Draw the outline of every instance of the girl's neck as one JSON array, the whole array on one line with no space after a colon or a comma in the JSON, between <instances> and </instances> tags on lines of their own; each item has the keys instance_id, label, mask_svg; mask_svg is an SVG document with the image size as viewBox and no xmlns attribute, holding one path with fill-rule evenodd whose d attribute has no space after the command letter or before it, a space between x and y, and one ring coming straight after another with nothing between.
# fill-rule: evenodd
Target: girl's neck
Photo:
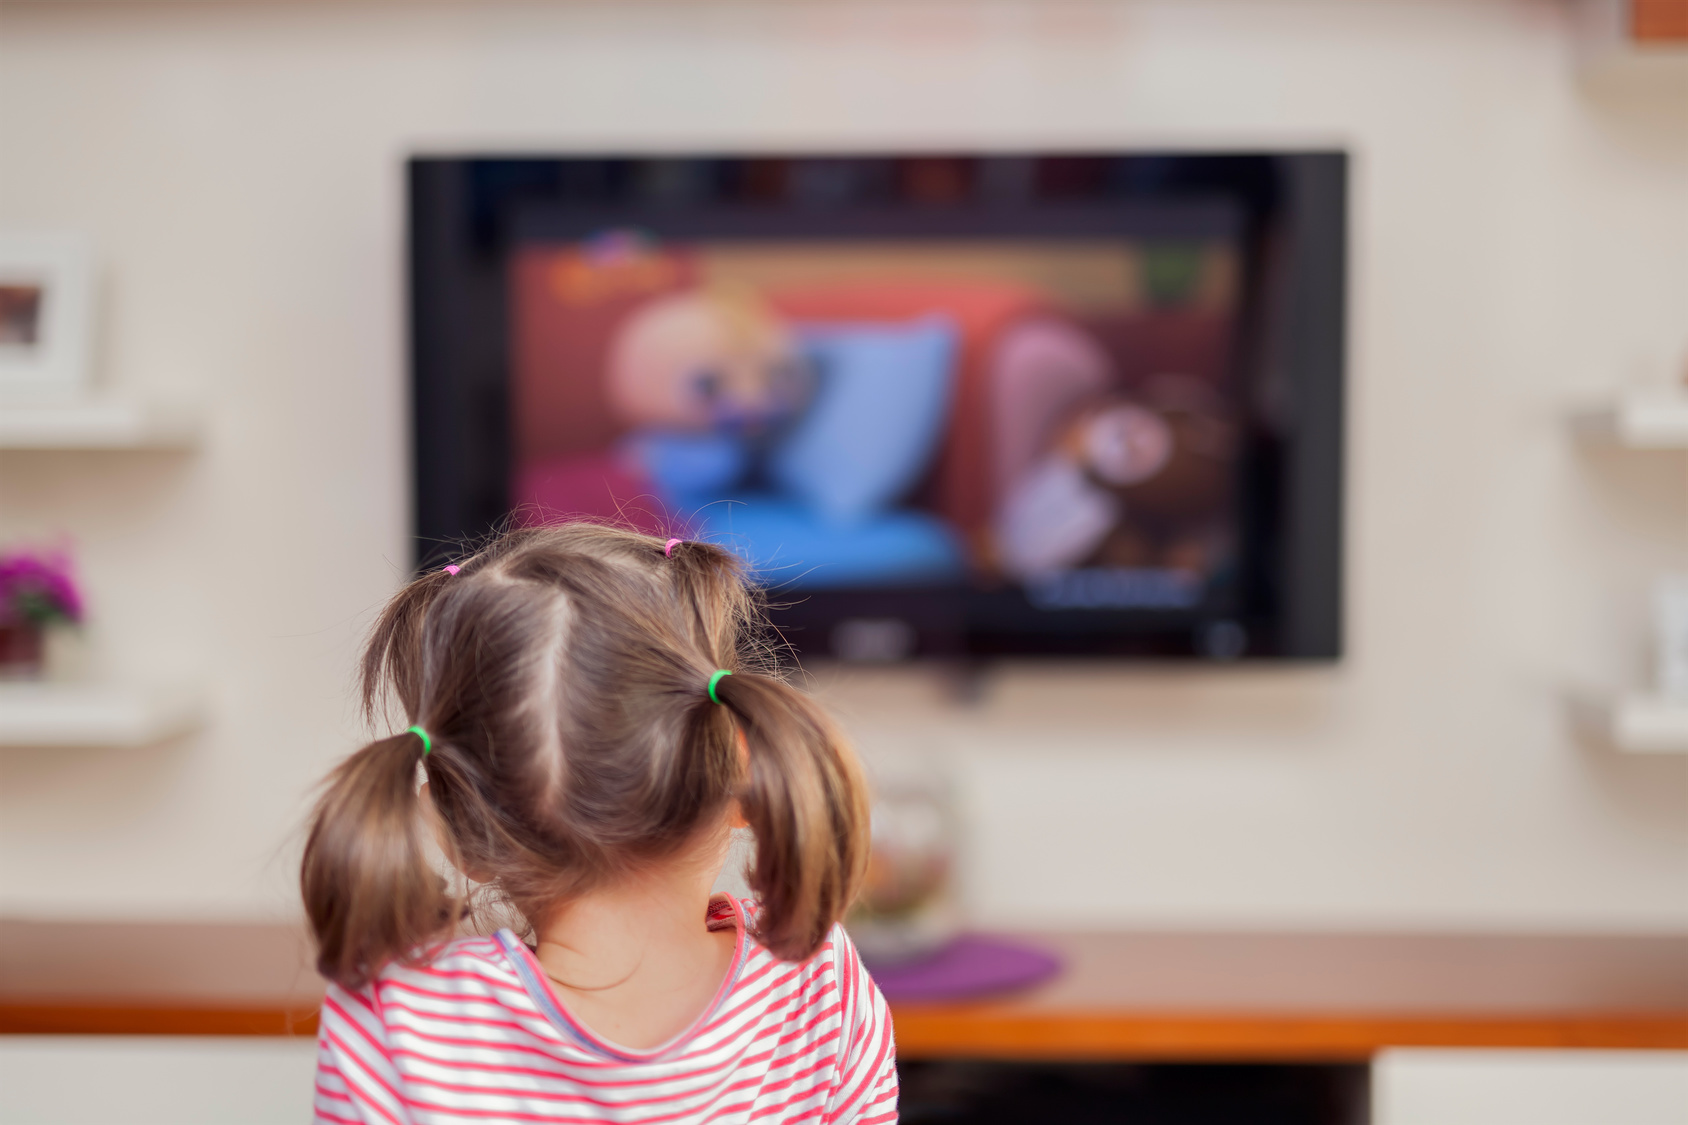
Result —
<instances>
[{"instance_id":1,"label":"girl's neck","mask_svg":"<svg viewBox=\"0 0 1688 1125\"><path fill-rule=\"evenodd\" d=\"M600 990L651 967L644 964L650 955L692 949L707 932L705 925L710 885L696 886L694 880L646 877L633 883L601 888L570 902L551 916L538 933L538 945L547 969L579 990Z\"/></svg>"},{"instance_id":2,"label":"girl's neck","mask_svg":"<svg viewBox=\"0 0 1688 1125\"><path fill-rule=\"evenodd\" d=\"M647 1048L664 1043L690 1026L714 996L731 965L737 938L736 931L709 931L706 914L716 871L695 861L667 864L584 895L559 908L537 929L537 958L569 1012L601 1037L626 1047Z\"/></svg>"}]
</instances>

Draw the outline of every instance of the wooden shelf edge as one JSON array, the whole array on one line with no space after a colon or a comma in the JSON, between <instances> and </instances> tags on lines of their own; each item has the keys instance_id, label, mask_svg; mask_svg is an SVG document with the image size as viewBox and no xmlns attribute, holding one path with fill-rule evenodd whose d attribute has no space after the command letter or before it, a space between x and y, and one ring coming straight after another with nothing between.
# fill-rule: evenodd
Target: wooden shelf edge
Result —
<instances>
[{"instance_id":1,"label":"wooden shelf edge","mask_svg":"<svg viewBox=\"0 0 1688 1125\"><path fill-rule=\"evenodd\" d=\"M1540 1015L1505 1017L1446 1015L1375 1016L1362 1014L1302 1015L1218 1014L1193 1016L1187 1013L1112 1015L1084 1013L984 1013L956 1010L906 1008L892 1009L898 1052L905 1059L944 1058L1286 1061L1362 1061L1389 1047L1688 1049L1688 1016L1635 1013Z\"/></svg>"},{"instance_id":2,"label":"wooden shelf edge","mask_svg":"<svg viewBox=\"0 0 1688 1125\"><path fill-rule=\"evenodd\" d=\"M1631 37L1639 44L1688 47L1688 4L1680 0L1629 0L1629 29Z\"/></svg>"},{"instance_id":3,"label":"wooden shelf edge","mask_svg":"<svg viewBox=\"0 0 1688 1125\"><path fill-rule=\"evenodd\" d=\"M35 1001L31 1002L0 1002L0 1034L157 1035L219 1036L315 1036L319 1014L316 1007L256 1006L232 1007L161 1004L97 1005Z\"/></svg>"},{"instance_id":4,"label":"wooden shelf edge","mask_svg":"<svg viewBox=\"0 0 1688 1125\"><path fill-rule=\"evenodd\" d=\"M1633 1049L1688 1050L1688 1017L1655 1013L1551 1014L1505 1017L1446 1015L1316 1015L1145 1013L1114 1015L1078 1012L994 1013L963 1009L906 1007L892 1009L898 1056L911 1060L944 1058L1178 1061L1365 1061L1387 1047L1429 1047ZM0 1034L267 1036L313 1036L317 1029L317 1009L309 1006L199 1006L170 1003L99 1005L36 1001L0 1003Z\"/></svg>"}]
</instances>

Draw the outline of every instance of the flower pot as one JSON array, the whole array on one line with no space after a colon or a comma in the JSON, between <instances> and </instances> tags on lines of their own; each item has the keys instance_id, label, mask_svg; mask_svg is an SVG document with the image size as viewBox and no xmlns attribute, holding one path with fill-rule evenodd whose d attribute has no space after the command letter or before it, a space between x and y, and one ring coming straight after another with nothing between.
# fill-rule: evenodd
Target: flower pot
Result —
<instances>
[{"instance_id":1,"label":"flower pot","mask_svg":"<svg viewBox=\"0 0 1688 1125\"><path fill-rule=\"evenodd\" d=\"M44 631L41 626L30 622L0 623L0 680L34 679L42 677L45 657Z\"/></svg>"}]
</instances>

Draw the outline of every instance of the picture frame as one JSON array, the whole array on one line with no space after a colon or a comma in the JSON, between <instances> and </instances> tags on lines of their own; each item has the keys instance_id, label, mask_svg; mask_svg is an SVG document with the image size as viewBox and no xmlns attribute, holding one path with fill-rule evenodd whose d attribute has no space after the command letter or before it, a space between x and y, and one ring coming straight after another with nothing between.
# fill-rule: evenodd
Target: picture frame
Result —
<instances>
[{"instance_id":1,"label":"picture frame","mask_svg":"<svg viewBox=\"0 0 1688 1125\"><path fill-rule=\"evenodd\" d=\"M73 397L88 390L93 291L93 255L88 239L73 233L0 233L0 398Z\"/></svg>"}]
</instances>

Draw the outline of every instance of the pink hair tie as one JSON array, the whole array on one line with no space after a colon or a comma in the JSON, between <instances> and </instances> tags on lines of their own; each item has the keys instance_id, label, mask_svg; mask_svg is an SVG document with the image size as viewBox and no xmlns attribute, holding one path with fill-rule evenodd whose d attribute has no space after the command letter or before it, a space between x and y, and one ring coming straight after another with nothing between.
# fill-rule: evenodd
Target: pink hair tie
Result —
<instances>
[{"instance_id":1,"label":"pink hair tie","mask_svg":"<svg viewBox=\"0 0 1688 1125\"><path fill-rule=\"evenodd\" d=\"M676 538L671 538L666 543L664 551L665 557L672 558L672 550L675 546L684 542L684 540Z\"/></svg>"},{"instance_id":2,"label":"pink hair tie","mask_svg":"<svg viewBox=\"0 0 1688 1125\"><path fill-rule=\"evenodd\" d=\"M444 572L454 576L458 574L461 568L458 565L452 564L454 565L448 565L442 568Z\"/></svg>"}]
</instances>

